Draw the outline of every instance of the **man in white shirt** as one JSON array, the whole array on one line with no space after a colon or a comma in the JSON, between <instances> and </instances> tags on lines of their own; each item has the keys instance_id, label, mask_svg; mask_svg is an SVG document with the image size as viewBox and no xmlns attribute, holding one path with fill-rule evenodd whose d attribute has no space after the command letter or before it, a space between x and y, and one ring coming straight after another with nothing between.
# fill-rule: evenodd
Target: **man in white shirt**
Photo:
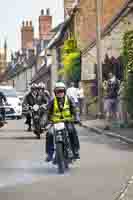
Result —
<instances>
[{"instance_id":1,"label":"man in white shirt","mask_svg":"<svg viewBox=\"0 0 133 200\"><path fill-rule=\"evenodd\" d=\"M70 88L67 89L67 95L68 97L73 99L76 104L77 106L79 102L78 101L78 88L75 87L74 82L72 82Z\"/></svg>"},{"instance_id":2,"label":"man in white shirt","mask_svg":"<svg viewBox=\"0 0 133 200\"><path fill-rule=\"evenodd\" d=\"M71 87L67 89L67 96L72 99L73 99L74 103L75 102L77 109L77 117L80 122L80 113L79 106L78 95L78 91L79 89L75 87L75 86L74 82L71 82L70 86Z\"/></svg>"},{"instance_id":3,"label":"man in white shirt","mask_svg":"<svg viewBox=\"0 0 133 200\"><path fill-rule=\"evenodd\" d=\"M79 85L78 94L78 98L80 109L80 114L83 114L84 110L84 90L82 86L82 84L80 81Z\"/></svg>"}]
</instances>

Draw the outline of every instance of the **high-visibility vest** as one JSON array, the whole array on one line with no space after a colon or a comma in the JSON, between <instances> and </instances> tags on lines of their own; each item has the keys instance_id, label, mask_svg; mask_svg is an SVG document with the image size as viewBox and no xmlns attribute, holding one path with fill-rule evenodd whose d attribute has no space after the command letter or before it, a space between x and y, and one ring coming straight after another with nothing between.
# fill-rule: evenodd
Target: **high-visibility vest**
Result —
<instances>
[{"instance_id":1,"label":"high-visibility vest","mask_svg":"<svg viewBox=\"0 0 133 200\"><path fill-rule=\"evenodd\" d=\"M52 122L56 123L66 121L72 121L74 118L70 111L70 107L68 99L67 95L65 98L64 106L61 112L58 105L58 102L56 96L54 99L54 110L51 118Z\"/></svg>"}]
</instances>

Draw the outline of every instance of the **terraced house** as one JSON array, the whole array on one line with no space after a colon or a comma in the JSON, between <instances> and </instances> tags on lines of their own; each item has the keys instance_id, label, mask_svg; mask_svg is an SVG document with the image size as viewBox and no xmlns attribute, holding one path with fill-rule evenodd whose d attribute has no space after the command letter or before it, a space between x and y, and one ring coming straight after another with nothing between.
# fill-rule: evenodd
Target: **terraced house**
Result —
<instances>
[{"instance_id":1,"label":"terraced house","mask_svg":"<svg viewBox=\"0 0 133 200\"><path fill-rule=\"evenodd\" d=\"M132 29L133 25L133 14L132 10L133 4L132 0L102 0L101 13L101 24L102 42L101 40L102 46L102 57L103 71L103 75L105 78L108 71L113 70L116 74L118 78L122 78L123 74L123 64L121 60L122 39L124 34L128 29ZM96 66L97 62L96 57L96 17L95 0L78 0L78 7L75 14L73 18L73 31L78 42L78 44L82 52L82 76L81 78L84 83L84 85L87 89L85 90L87 94L86 95L91 97L93 95L92 91L94 91L96 81L95 81L97 74ZM75 1L64 0L65 9L65 16L70 12L72 4ZM96 92L93 93L96 95Z\"/></svg>"},{"instance_id":2,"label":"terraced house","mask_svg":"<svg viewBox=\"0 0 133 200\"><path fill-rule=\"evenodd\" d=\"M50 14L50 10L46 8L46 12L42 9L40 15L38 19L39 25L38 29L39 31L39 37L37 38L34 37L35 33L34 27L31 21L23 21L21 27L21 50L16 51L18 52L13 53L11 57L11 61L4 74L3 79L4 80L15 87L18 91L25 92L28 88L30 83L42 81L46 83L46 85L49 84L49 72L46 76L42 76L44 74L45 68L45 58L40 56L41 53L45 48L52 36L50 31L52 27L52 17ZM40 74L40 70L41 71L41 77Z\"/></svg>"}]
</instances>

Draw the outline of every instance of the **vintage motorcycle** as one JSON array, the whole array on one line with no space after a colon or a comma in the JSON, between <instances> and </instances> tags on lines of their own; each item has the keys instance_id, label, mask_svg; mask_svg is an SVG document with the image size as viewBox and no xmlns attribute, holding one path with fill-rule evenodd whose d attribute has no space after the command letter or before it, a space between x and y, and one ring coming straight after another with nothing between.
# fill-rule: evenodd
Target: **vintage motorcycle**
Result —
<instances>
[{"instance_id":1,"label":"vintage motorcycle","mask_svg":"<svg viewBox=\"0 0 133 200\"><path fill-rule=\"evenodd\" d=\"M31 112L32 110L32 121L33 131L35 135L36 135L39 140L41 136L41 133L42 135L44 129L47 122L47 106L45 104L41 105L36 104L32 107Z\"/></svg>"},{"instance_id":2,"label":"vintage motorcycle","mask_svg":"<svg viewBox=\"0 0 133 200\"><path fill-rule=\"evenodd\" d=\"M45 126L47 122L47 107L44 103L44 105L40 105L36 104L33 106L26 105L24 108L25 110L25 114L27 114L27 112L30 116L32 120L32 124L33 132L37 137L39 140L41 137L41 133L42 135L44 128L45 130Z\"/></svg>"},{"instance_id":3,"label":"vintage motorcycle","mask_svg":"<svg viewBox=\"0 0 133 200\"><path fill-rule=\"evenodd\" d=\"M69 164L73 162L74 160L74 158L71 145L68 131L66 127L66 123L64 122L60 122L62 123L51 124L51 127L48 128L52 128L53 132L54 144L54 154L53 159L54 157L53 163L58 165L58 171L60 174L64 174L66 170L70 169L69 168Z\"/></svg>"}]
</instances>

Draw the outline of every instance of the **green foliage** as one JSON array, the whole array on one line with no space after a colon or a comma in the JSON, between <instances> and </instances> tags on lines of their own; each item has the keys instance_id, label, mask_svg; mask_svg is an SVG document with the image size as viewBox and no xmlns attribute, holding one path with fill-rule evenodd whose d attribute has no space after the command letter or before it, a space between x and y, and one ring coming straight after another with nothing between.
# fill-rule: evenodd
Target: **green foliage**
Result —
<instances>
[{"instance_id":1,"label":"green foliage","mask_svg":"<svg viewBox=\"0 0 133 200\"><path fill-rule=\"evenodd\" d=\"M128 31L124 34L123 41L123 54L125 70L124 69L125 73L125 82L126 80L125 89L125 98L127 107L127 111L132 115L133 115L133 30L129 31Z\"/></svg>"},{"instance_id":2,"label":"green foliage","mask_svg":"<svg viewBox=\"0 0 133 200\"><path fill-rule=\"evenodd\" d=\"M125 69L125 77L127 80L128 72L133 72L133 30L129 31L128 31L124 34L123 41L123 54Z\"/></svg>"},{"instance_id":3,"label":"green foliage","mask_svg":"<svg viewBox=\"0 0 133 200\"><path fill-rule=\"evenodd\" d=\"M62 67L64 68L59 70L59 75L63 75L65 78L65 79L69 80L78 81L80 80L80 70L81 72L80 68L81 66L80 59L80 52L78 48L77 47L77 43L75 39L73 38L69 38L71 39L66 40L64 44L64 46L62 50L62 62L64 67Z\"/></svg>"},{"instance_id":4,"label":"green foliage","mask_svg":"<svg viewBox=\"0 0 133 200\"><path fill-rule=\"evenodd\" d=\"M129 73L131 74L128 74L128 81L125 88L125 92L126 102L128 114L129 112L133 117L133 73Z\"/></svg>"}]
</instances>

